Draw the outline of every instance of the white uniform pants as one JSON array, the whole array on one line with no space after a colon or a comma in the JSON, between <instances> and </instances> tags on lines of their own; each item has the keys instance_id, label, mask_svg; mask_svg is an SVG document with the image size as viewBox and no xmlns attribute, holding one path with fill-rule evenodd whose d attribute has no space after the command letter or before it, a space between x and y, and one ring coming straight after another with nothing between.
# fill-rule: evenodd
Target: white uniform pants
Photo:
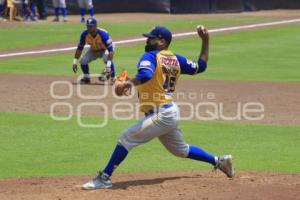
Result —
<instances>
[{"instance_id":1,"label":"white uniform pants","mask_svg":"<svg viewBox=\"0 0 300 200\"><path fill-rule=\"evenodd\" d=\"M79 9L80 8L90 9L93 8L93 4L92 0L78 0Z\"/></svg>"},{"instance_id":2,"label":"white uniform pants","mask_svg":"<svg viewBox=\"0 0 300 200\"><path fill-rule=\"evenodd\" d=\"M54 8L56 7L61 8L66 8L66 5L65 0L52 0Z\"/></svg>"},{"instance_id":3,"label":"white uniform pants","mask_svg":"<svg viewBox=\"0 0 300 200\"><path fill-rule=\"evenodd\" d=\"M189 146L184 142L183 137L178 125L179 117L180 115L178 107L175 103L169 103L165 105L172 104L166 108L163 106L160 107L157 112L149 115L130 127L122 133L119 139L119 143L121 144L129 151L136 146L144 144L157 137L164 146L170 152L174 155L180 157L187 157L189 150Z\"/></svg>"}]
</instances>

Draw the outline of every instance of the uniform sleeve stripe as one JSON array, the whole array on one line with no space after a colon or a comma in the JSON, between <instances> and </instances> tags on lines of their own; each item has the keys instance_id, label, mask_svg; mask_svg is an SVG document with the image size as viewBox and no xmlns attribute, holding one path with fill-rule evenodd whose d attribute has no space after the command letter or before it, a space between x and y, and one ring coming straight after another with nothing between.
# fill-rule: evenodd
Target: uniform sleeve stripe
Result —
<instances>
[{"instance_id":1,"label":"uniform sleeve stripe","mask_svg":"<svg viewBox=\"0 0 300 200\"><path fill-rule=\"evenodd\" d=\"M142 66L144 67L139 67L139 69L147 69L151 71L153 73L154 72L152 68L150 67L146 67Z\"/></svg>"}]
</instances>

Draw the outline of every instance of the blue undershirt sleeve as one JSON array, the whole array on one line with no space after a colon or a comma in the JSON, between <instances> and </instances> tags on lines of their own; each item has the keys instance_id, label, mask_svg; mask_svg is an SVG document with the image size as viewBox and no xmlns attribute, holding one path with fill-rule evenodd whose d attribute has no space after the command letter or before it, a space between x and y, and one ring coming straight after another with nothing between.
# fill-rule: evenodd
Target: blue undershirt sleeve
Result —
<instances>
[{"instance_id":1,"label":"blue undershirt sleeve","mask_svg":"<svg viewBox=\"0 0 300 200\"><path fill-rule=\"evenodd\" d=\"M146 52L141 58L137 65L138 69L138 73L136 74L136 78L143 83L147 82L148 81L153 77L153 73L155 72L156 68L156 53L154 52Z\"/></svg>"},{"instance_id":2,"label":"blue undershirt sleeve","mask_svg":"<svg viewBox=\"0 0 300 200\"><path fill-rule=\"evenodd\" d=\"M201 73L205 71L207 67L207 64L204 60L200 59L199 58L197 62L188 60L188 59L180 55L175 54L180 64L181 70L181 74L185 74L194 75L194 74Z\"/></svg>"},{"instance_id":3,"label":"blue undershirt sleeve","mask_svg":"<svg viewBox=\"0 0 300 200\"><path fill-rule=\"evenodd\" d=\"M148 69L140 69L136 75L136 78L140 81L142 82L140 83L144 83L150 80L150 78L151 80L153 76L153 72Z\"/></svg>"}]
</instances>

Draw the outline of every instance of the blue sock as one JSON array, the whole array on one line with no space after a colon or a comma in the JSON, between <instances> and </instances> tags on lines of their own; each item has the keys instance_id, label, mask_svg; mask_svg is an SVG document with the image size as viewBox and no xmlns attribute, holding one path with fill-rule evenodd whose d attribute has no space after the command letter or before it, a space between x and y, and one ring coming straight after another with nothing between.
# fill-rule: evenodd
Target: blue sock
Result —
<instances>
[{"instance_id":1,"label":"blue sock","mask_svg":"<svg viewBox=\"0 0 300 200\"><path fill-rule=\"evenodd\" d=\"M116 73L116 71L114 63L112 61L111 68L111 77L114 78Z\"/></svg>"},{"instance_id":2,"label":"blue sock","mask_svg":"<svg viewBox=\"0 0 300 200\"><path fill-rule=\"evenodd\" d=\"M84 75L89 75L89 66L87 65L81 65L81 68Z\"/></svg>"},{"instance_id":3,"label":"blue sock","mask_svg":"<svg viewBox=\"0 0 300 200\"><path fill-rule=\"evenodd\" d=\"M33 17L36 17L36 13L35 4L33 1L30 5L30 9L33 15Z\"/></svg>"},{"instance_id":4,"label":"blue sock","mask_svg":"<svg viewBox=\"0 0 300 200\"><path fill-rule=\"evenodd\" d=\"M110 176L111 176L113 172L116 168L126 157L128 153L128 152L122 145L118 144L115 149L111 157L109 162L106 167L106 168L102 171Z\"/></svg>"},{"instance_id":5,"label":"blue sock","mask_svg":"<svg viewBox=\"0 0 300 200\"><path fill-rule=\"evenodd\" d=\"M189 153L187 157L191 159L202 161L209 163L213 165L217 164L216 163L215 158L215 156L208 153L200 148L195 146L189 145Z\"/></svg>"},{"instance_id":6,"label":"blue sock","mask_svg":"<svg viewBox=\"0 0 300 200\"><path fill-rule=\"evenodd\" d=\"M85 8L80 8L80 14L83 19L85 15Z\"/></svg>"},{"instance_id":7,"label":"blue sock","mask_svg":"<svg viewBox=\"0 0 300 200\"><path fill-rule=\"evenodd\" d=\"M94 17L94 10L95 9L91 8L87 10L89 11L89 13L92 18Z\"/></svg>"},{"instance_id":8,"label":"blue sock","mask_svg":"<svg viewBox=\"0 0 300 200\"><path fill-rule=\"evenodd\" d=\"M67 15L67 9L65 8L61 8L63 18L64 17L68 16Z\"/></svg>"},{"instance_id":9,"label":"blue sock","mask_svg":"<svg viewBox=\"0 0 300 200\"><path fill-rule=\"evenodd\" d=\"M2 17L3 7L2 3L1 5L0 3L0 17Z\"/></svg>"},{"instance_id":10,"label":"blue sock","mask_svg":"<svg viewBox=\"0 0 300 200\"><path fill-rule=\"evenodd\" d=\"M57 7L54 8L54 13L57 18L59 17L59 8Z\"/></svg>"},{"instance_id":11,"label":"blue sock","mask_svg":"<svg viewBox=\"0 0 300 200\"><path fill-rule=\"evenodd\" d=\"M22 6L22 14L25 19L29 16L28 15L26 9L26 4L23 3Z\"/></svg>"}]
</instances>

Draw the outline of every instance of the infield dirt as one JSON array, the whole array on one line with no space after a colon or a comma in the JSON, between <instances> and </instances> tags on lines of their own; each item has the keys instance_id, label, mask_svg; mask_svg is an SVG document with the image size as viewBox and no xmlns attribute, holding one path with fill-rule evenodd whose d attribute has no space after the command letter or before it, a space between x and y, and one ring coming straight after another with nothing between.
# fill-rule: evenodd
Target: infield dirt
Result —
<instances>
[{"instance_id":1,"label":"infield dirt","mask_svg":"<svg viewBox=\"0 0 300 200\"><path fill-rule=\"evenodd\" d=\"M113 180L114 184L112 189L108 189L88 191L82 190L80 186L93 177L88 176L48 177L29 178L2 180L0 182L0 200L7 200L80 200L86 199L90 200L103 199L111 200L113 199L132 200L168 199L170 200L179 199L186 200L231 199L254 200L252 199L292 200L299 199L300 191L300 176L292 174L264 173L251 173L239 172L234 179L229 179L219 172L218 173L208 172L162 172L158 173L153 173L114 175Z\"/></svg>"},{"instance_id":2,"label":"infield dirt","mask_svg":"<svg viewBox=\"0 0 300 200\"><path fill-rule=\"evenodd\" d=\"M176 94L175 95L177 103L190 103L194 105L193 109L184 105L181 106L181 116L186 117L193 115L193 120L199 120L199 115L208 119L211 115L207 115L206 110L213 112L216 110L211 106L201 106L196 110L196 105L200 103L216 104L219 114L222 106L222 114L227 117L233 117L237 116L239 107L242 113L243 106L247 103L259 103L265 108L263 112L254 113L253 117L259 118L264 113L264 118L260 120L246 120L245 116L241 116L241 120L237 119L233 120L225 120L229 122L293 125L300 125L300 119L298 116L300 112L300 92L300 84L294 83L283 83L244 81L201 80L181 80L178 85ZM97 100L82 99L78 95L78 90L77 77L38 76L26 75L0 74L0 91L2 95L0 97L0 112L19 112L42 113L50 113L50 108L53 103L58 102L69 102L73 107L73 111L76 115L76 109L79 104L85 102L101 102L108 106L108 112L93 106L83 110L82 115L85 116L112 117L113 113L112 106L118 102L127 102L133 105L137 104L137 94L127 100L115 98L112 93L113 87L109 85L104 87L95 77L91 85L83 85L80 89L84 95L99 95L104 94L104 88L107 87L107 95L103 99ZM71 87L73 93L69 99L63 100L58 100L52 97L50 92L51 84L57 81L67 81ZM67 95L69 91L67 84L58 84L54 86L54 95ZM68 114L69 110L66 106L54 110L54 114ZM123 117L133 113L132 112L123 112L116 116ZM219 117L218 120L225 121L223 117ZM138 107L134 107L134 111L138 112Z\"/></svg>"}]
</instances>

